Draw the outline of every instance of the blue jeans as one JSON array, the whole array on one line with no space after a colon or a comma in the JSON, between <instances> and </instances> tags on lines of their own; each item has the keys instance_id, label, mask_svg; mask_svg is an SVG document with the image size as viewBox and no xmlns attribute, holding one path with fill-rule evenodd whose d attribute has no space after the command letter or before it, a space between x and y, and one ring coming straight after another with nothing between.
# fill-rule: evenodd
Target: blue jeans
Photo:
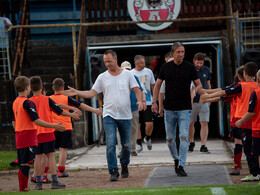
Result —
<instances>
[{"instance_id":1,"label":"blue jeans","mask_svg":"<svg viewBox=\"0 0 260 195\"><path fill-rule=\"evenodd\" d=\"M180 166L184 167L185 165L187 156L189 141L188 136L189 138L189 126L191 114L191 110L184 110L176 111L168 110L164 110L165 118L164 116L165 125L166 137L166 141L172 157L174 158L172 159L179 159L179 166ZM175 138L176 138L176 132L177 122L179 126L179 136L180 140L179 153L179 157L178 154Z\"/></svg>"},{"instance_id":2,"label":"blue jeans","mask_svg":"<svg viewBox=\"0 0 260 195\"><path fill-rule=\"evenodd\" d=\"M106 135L106 153L108 168L110 174L112 173L112 169L114 169L118 172L117 160L116 151L116 135L117 127L120 135L120 139L122 147L120 155L120 164L129 164L130 160L131 144L131 120L116 120L109 116L106 116L103 120L103 124Z\"/></svg>"}]
</instances>

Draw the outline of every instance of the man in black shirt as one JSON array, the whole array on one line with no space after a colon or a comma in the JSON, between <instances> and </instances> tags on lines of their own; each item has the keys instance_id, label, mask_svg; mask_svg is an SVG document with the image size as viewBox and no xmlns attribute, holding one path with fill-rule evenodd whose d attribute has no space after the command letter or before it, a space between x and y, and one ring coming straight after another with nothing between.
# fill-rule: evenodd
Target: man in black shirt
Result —
<instances>
[{"instance_id":1,"label":"man in black shirt","mask_svg":"<svg viewBox=\"0 0 260 195\"><path fill-rule=\"evenodd\" d=\"M183 61L185 53L185 49L182 43L177 42L172 45L171 52L174 60L163 65L158 76L154 89L154 97L152 105L152 111L158 114L158 108L157 101L160 88L164 79L165 81L165 86L164 117L167 144L171 154L175 162L175 171L178 176L188 176L184 170L188 150L189 142L189 127L191 112L191 106L190 85L192 80L196 87L196 91L202 94L202 86L200 80L197 75L195 68L193 65L185 61ZM178 122L179 128L179 137L180 139L179 156L177 151L175 139L176 135L176 128Z\"/></svg>"}]
</instances>

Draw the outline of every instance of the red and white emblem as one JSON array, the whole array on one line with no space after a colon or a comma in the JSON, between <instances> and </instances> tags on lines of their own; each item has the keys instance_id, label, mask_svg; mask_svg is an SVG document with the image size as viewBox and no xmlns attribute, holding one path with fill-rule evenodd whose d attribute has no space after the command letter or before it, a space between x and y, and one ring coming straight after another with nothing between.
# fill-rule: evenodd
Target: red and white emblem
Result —
<instances>
[{"instance_id":1,"label":"red and white emblem","mask_svg":"<svg viewBox=\"0 0 260 195\"><path fill-rule=\"evenodd\" d=\"M137 21L158 20L171 20L176 19L179 13L181 5L181 1L179 0L128 0L128 11L133 21ZM161 30L165 28L166 28L172 24L172 22L167 22L163 23L144 23L136 24L139 26L144 29L153 31L156 30Z\"/></svg>"}]
</instances>

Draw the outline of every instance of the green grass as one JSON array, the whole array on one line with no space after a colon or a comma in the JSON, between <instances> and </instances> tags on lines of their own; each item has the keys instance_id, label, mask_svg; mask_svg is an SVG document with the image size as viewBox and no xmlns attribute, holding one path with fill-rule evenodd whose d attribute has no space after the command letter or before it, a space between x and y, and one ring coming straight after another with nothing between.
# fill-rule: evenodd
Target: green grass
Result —
<instances>
[{"instance_id":1,"label":"green grass","mask_svg":"<svg viewBox=\"0 0 260 195\"><path fill-rule=\"evenodd\" d=\"M17 152L13 151L0 151L0 171L5 170L19 169L17 168L19 167L11 167L10 164L13 160L14 161L17 157Z\"/></svg>"},{"instance_id":2,"label":"green grass","mask_svg":"<svg viewBox=\"0 0 260 195\"><path fill-rule=\"evenodd\" d=\"M44 191L38 191L37 190L37 195L46 194L61 195L65 194L78 195L97 195L101 194L110 195L118 194L137 195L135 194L142 195L147 195L156 194L169 195L176 194L180 195L184 194L195 195L222 194L231 195L248 195L246 194L255 195L259 195L260 185L256 184L249 184L245 185L234 185L202 186L193 186L171 187L167 187L145 188L134 188L116 189L112 189L90 190L66 190L60 191L62 190ZM26 194L35 194L36 191L32 191L30 192L26 192ZM13 192L11 193L4 193L7 194L22 194L19 192Z\"/></svg>"}]
</instances>

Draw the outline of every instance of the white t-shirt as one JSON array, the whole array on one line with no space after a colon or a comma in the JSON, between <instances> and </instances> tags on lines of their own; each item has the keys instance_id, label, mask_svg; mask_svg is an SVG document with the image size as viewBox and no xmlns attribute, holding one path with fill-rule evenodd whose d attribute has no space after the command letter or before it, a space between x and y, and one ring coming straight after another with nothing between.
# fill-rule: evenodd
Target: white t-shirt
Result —
<instances>
[{"instance_id":1,"label":"white t-shirt","mask_svg":"<svg viewBox=\"0 0 260 195\"><path fill-rule=\"evenodd\" d=\"M142 69L144 70L138 71L132 68L131 73L136 76L137 76L143 89L144 94L145 92L146 98L146 104L148 105L152 105L152 99L151 88L151 84L155 84L155 81L154 76L151 70L147 68Z\"/></svg>"},{"instance_id":2,"label":"white t-shirt","mask_svg":"<svg viewBox=\"0 0 260 195\"><path fill-rule=\"evenodd\" d=\"M160 88L160 93L165 93L165 81L163 81Z\"/></svg>"},{"instance_id":3,"label":"white t-shirt","mask_svg":"<svg viewBox=\"0 0 260 195\"><path fill-rule=\"evenodd\" d=\"M129 71L125 70L123 70L119 75L115 76L111 75L108 71L106 71L98 76L92 88L94 90L98 93L99 93L103 92L104 98L103 113L103 117L109 116L117 120L121 119L130 120L132 117L130 99L130 89L134 88L135 87L139 87L137 82L133 75Z\"/></svg>"}]
</instances>

